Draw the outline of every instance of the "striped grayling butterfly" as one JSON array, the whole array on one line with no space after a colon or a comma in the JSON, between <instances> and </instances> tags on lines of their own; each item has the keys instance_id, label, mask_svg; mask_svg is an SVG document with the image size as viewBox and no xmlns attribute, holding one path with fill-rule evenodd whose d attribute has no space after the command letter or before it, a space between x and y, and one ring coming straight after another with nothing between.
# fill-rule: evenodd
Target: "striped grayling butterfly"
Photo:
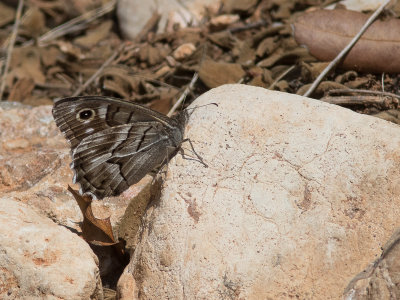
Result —
<instances>
[{"instance_id":1,"label":"striped grayling butterfly","mask_svg":"<svg viewBox=\"0 0 400 300\"><path fill-rule=\"evenodd\" d=\"M61 99L55 103L52 111L54 119L57 125L69 141L71 145L72 162L71 167L74 171L74 183L79 183L81 187L80 192L84 194L89 194L99 199L120 194L131 185L141 180L146 174L165 163L178 152L183 141L184 129L188 116L187 111L182 111L174 117L170 118L160 113L140 105L114 98L101 96L80 96Z\"/></svg>"}]
</instances>

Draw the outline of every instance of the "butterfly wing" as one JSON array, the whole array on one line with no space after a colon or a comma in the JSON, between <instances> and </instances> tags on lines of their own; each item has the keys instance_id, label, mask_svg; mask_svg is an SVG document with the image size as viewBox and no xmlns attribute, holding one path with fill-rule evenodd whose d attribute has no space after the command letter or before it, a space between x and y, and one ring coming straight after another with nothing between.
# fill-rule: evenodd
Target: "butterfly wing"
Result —
<instances>
[{"instance_id":1,"label":"butterfly wing","mask_svg":"<svg viewBox=\"0 0 400 300\"><path fill-rule=\"evenodd\" d=\"M118 195L131 185L137 182L149 172L167 160L175 151L179 147L183 137L184 118L171 119L159 113L145 107L114 98L90 96L69 98L57 101L53 109L53 115L57 125L70 142L73 161L71 165L75 173L74 181L81 184L81 193L89 193L100 199L107 196Z\"/></svg>"},{"instance_id":2,"label":"butterfly wing","mask_svg":"<svg viewBox=\"0 0 400 300\"><path fill-rule=\"evenodd\" d=\"M117 126L101 131L93 135L86 137L72 152L73 160L71 165L75 173L74 181L80 183L82 193L89 193L95 196L99 199L105 197L119 194L125 190L131 185L137 182L142 178L150 171L162 164L173 148L169 149L170 145L168 135L164 135L160 125L155 122L141 122L134 124L129 124Z\"/></svg>"},{"instance_id":3,"label":"butterfly wing","mask_svg":"<svg viewBox=\"0 0 400 300\"><path fill-rule=\"evenodd\" d=\"M69 141L72 149L74 148L85 138L96 133L115 126L139 122L149 122L154 121L168 127L172 120L164 115L143 106L116 98L99 96L83 96L79 97L72 97L61 99L55 103L52 111L54 119L57 125Z\"/></svg>"}]
</instances>

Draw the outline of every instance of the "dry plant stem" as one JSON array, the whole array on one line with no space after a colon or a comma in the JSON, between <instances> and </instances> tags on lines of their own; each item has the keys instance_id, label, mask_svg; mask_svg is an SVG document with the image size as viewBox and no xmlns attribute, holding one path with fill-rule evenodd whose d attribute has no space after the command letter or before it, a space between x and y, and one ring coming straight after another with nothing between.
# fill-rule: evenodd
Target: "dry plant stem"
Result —
<instances>
[{"instance_id":1,"label":"dry plant stem","mask_svg":"<svg viewBox=\"0 0 400 300\"><path fill-rule=\"evenodd\" d=\"M269 89L273 89L276 84L289 73L295 68L295 65L294 65L290 67L286 70L280 75L276 78L276 80L267 88Z\"/></svg>"},{"instance_id":2,"label":"dry plant stem","mask_svg":"<svg viewBox=\"0 0 400 300\"><path fill-rule=\"evenodd\" d=\"M387 97L390 97L395 98L400 100L400 95L397 95L393 93L377 91L368 90L358 89L335 89L333 90L329 90L328 93L329 95L336 94L347 94L354 93L365 94L369 94Z\"/></svg>"},{"instance_id":3,"label":"dry plant stem","mask_svg":"<svg viewBox=\"0 0 400 300\"><path fill-rule=\"evenodd\" d=\"M50 41L72 32L80 30L87 24L109 12L110 12L114 9L116 4L116 0L111 0L99 8L92 10L81 15L53 29L43 35L39 37L38 42L39 46L43 46Z\"/></svg>"},{"instance_id":4,"label":"dry plant stem","mask_svg":"<svg viewBox=\"0 0 400 300\"><path fill-rule=\"evenodd\" d=\"M264 20L260 21L259 21L252 23L250 23L239 27L235 27L227 30L231 33L234 33L239 32L256 28L267 25L267 22Z\"/></svg>"},{"instance_id":5,"label":"dry plant stem","mask_svg":"<svg viewBox=\"0 0 400 300\"><path fill-rule=\"evenodd\" d=\"M380 97L376 96L359 95L357 96L344 96L332 97L330 96L324 97L320 99L321 101L333 104L340 105L355 105L359 104L364 105L378 104L382 104L385 103L385 98Z\"/></svg>"},{"instance_id":6,"label":"dry plant stem","mask_svg":"<svg viewBox=\"0 0 400 300\"><path fill-rule=\"evenodd\" d=\"M303 96L308 97L311 95L323 79L340 61L350 50L360 38L367 29L375 20L385 7L391 0L386 0L370 17L360 30L359 32L351 41L337 56L324 70L316 79L308 90Z\"/></svg>"},{"instance_id":7,"label":"dry plant stem","mask_svg":"<svg viewBox=\"0 0 400 300\"><path fill-rule=\"evenodd\" d=\"M171 109L166 116L171 117L172 115L176 110L182 103L186 97L193 88L198 78L198 73L195 73L190 83L186 88L183 93Z\"/></svg>"},{"instance_id":8,"label":"dry plant stem","mask_svg":"<svg viewBox=\"0 0 400 300\"><path fill-rule=\"evenodd\" d=\"M85 90L103 71L105 67L109 65L117 56L123 49L124 45L125 44L121 44L119 48L113 52L113 53L103 64L80 88L78 88L72 96L73 97L75 97L81 94L81 92Z\"/></svg>"},{"instance_id":9,"label":"dry plant stem","mask_svg":"<svg viewBox=\"0 0 400 300\"><path fill-rule=\"evenodd\" d=\"M151 79L145 76L136 74L129 74L130 76L140 78L145 80L146 81L157 84L161 86L163 86L172 89L179 90L179 88L169 84L155 79Z\"/></svg>"},{"instance_id":10,"label":"dry plant stem","mask_svg":"<svg viewBox=\"0 0 400 300\"><path fill-rule=\"evenodd\" d=\"M12 33L7 51L7 56L5 64L3 69L1 82L0 89L0 101L2 100L6 82L6 80L13 51L17 35L21 17L24 0L19 0L14 24Z\"/></svg>"}]
</instances>

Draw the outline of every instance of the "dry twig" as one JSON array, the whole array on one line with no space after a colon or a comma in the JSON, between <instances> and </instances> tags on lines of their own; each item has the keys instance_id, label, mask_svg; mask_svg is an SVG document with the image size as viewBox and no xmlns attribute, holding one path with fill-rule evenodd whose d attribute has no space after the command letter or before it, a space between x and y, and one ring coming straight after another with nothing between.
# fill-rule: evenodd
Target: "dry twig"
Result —
<instances>
[{"instance_id":1,"label":"dry twig","mask_svg":"<svg viewBox=\"0 0 400 300\"><path fill-rule=\"evenodd\" d=\"M195 73L191 81L184 91L180 97L168 113L167 116L169 117L173 116L172 115L176 110L182 103L189 93L193 88L198 78L198 73Z\"/></svg>"},{"instance_id":2,"label":"dry twig","mask_svg":"<svg viewBox=\"0 0 400 300\"><path fill-rule=\"evenodd\" d=\"M320 99L322 101L333 104L340 105L369 105L376 104L380 105L390 103L388 98L387 97L383 97L367 95L358 95L354 96L336 96L338 97L327 96ZM397 99L394 104L398 103Z\"/></svg>"},{"instance_id":3,"label":"dry twig","mask_svg":"<svg viewBox=\"0 0 400 300\"><path fill-rule=\"evenodd\" d=\"M400 100L400 95L394 94L394 93L378 91L367 90L359 89L336 89L332 90L329 90L328 93L329 95L336 94L349 94L354 93L365 94L369 94L376 95L384 97L390 97L395 98Z\"/></svg>"},{"instance_id":4,"label":"dry twig","mask_svg":"<svg viewBox=\"0 0 400 300\"><path fill-rule=\"evenodd\" d=\"M86 82L73 93L72 97L76 97L77 96L89 86L103 71L105 67L107 67L117 56L123 49L125 45L126 44L121 44L119 48L114 51L113 53L102 65Z\"/></svg>"},{"instance_id":5,"label":"dry twig","mask_svg":"<svg viewBox=\"0 0 400 300\"><path fill-rule=\"evenodd\" d=\"M85 13L57 27L49 31L40 37L39 36L38 42L39 46L43 46L50 42L50 41L65 35L74 31L81 30L88 24L94 20L102 16L107 13L111 12L115 8L116 0L111 0L100 7Z\"/></svg>"},{"instance_id":6,"label":"dry twig","mask_svg":"<svg viewBox=\"0 0 400 300\"><path fill-rule=\"evenodd\" d=\"M3 70L2 78L0 88L0 101L2 100L6 82L6 80L13 51L20 23L23 5L24 4L24 0L19 0L14 24L12 33L10 41L7 52L7 56L5 64Z\"/></svg>"},{"instance_id":7,"label":"dry twig","mask_svg":"<svg viewBox=\"0 0 400 300\"><path fill-rule=\"evenodd\" d=\"M283 78L295 68L295 65L293 65L286 70L280 75L276 78L276 79L268 88L268 89L272 90L279 81Z\"/></svg>"}]
</instances>

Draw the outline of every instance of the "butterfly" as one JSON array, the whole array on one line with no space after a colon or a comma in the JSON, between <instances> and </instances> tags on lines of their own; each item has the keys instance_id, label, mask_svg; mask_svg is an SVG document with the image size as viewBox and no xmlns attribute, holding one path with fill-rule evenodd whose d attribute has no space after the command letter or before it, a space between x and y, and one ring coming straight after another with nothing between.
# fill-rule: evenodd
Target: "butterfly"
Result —
<instances>
[{"instance_id":1,"label":"butterfly","mask_svg":"<svg viewBox=\"0 0 400 300\"><path fill-rule=\"evenodd\" d=\"M146 174L169 161L180 149L183 139L185 126L188 119L188 114L185 110L171 118L141 105L115 98L102 96L82 96L64 98L55 102L52 112L55 121L58 127L70 143L72 159L71 167L74 172L73 183L80 183L80 193L92 195L99 200L105 197L119 195L131 185L141 180Z\"/></svg>"}]
</instances>

